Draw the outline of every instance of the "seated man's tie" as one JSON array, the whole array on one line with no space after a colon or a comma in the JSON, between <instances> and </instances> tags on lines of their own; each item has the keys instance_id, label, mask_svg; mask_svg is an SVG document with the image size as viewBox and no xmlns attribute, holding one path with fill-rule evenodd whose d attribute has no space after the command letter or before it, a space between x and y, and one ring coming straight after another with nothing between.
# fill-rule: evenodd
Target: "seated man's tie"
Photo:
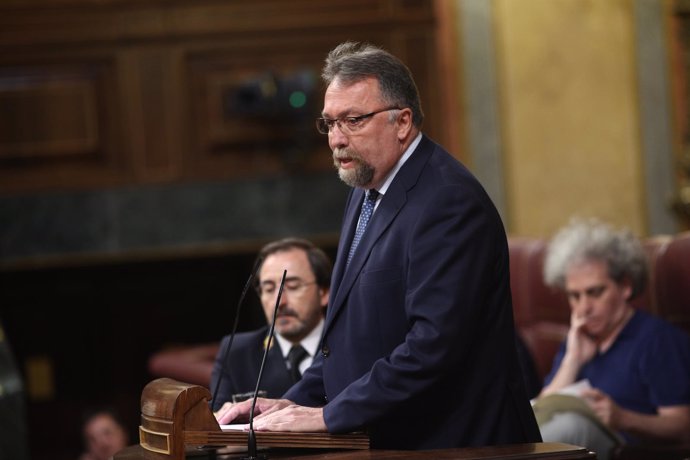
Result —
<instances>
[{"instance_id":1,"label":"seated man's tie","mask_svg":"<svg viewBox=\"0 0 690 460\"><path fill-rule=\"evenodd\" d=\"M308 352L300 345L294 345L290 350L287 356L288 361L289 365L289 371L293 382L298 382L301 378L301 374L299 368L300 363L308 356Z\"/></svg>"}]
</instances>

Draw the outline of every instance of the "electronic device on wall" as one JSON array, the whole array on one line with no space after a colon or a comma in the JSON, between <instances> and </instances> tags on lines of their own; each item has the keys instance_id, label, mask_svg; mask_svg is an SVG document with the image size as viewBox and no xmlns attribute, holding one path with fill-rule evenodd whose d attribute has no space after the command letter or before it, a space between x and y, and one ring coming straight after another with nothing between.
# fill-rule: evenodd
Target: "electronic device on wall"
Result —
<instances>
[{"instance_id":1,"label":"electronic device on wall","mask_svg":"<svg viewBox=\"0 0 690 460\"><path fill-rule=\"evenodd\" d=\"M317 88L317 77L314 71L309 69L290 72L265 71L226 88L222 94L223 118L229 122L233 120L246 128L245 133L257 131L261 135L255 136L251 146L244 146L250 149L275 152L280 155L284 165L289 169L301 166L318 143L323 142L314 127L314 119L319 116L320 104Z\"/></svg>"},{"instance_id":2,"label":"electronic device on wall","mask_svg":"<svg viewBox=\"0 0 690 460\"><path fill-rule=\"evenodd\" d=\"M229 118L238 116L249 117L271 121L278 120L289 125L298 122L302 119L307 117L311 118L314 114L316 93L316 77L312 70L300 70L292 73L282 74L272 71L263 72L234 86L227 88L223 95L223 101L224 117Z\"/></svg>"}]
</instances>

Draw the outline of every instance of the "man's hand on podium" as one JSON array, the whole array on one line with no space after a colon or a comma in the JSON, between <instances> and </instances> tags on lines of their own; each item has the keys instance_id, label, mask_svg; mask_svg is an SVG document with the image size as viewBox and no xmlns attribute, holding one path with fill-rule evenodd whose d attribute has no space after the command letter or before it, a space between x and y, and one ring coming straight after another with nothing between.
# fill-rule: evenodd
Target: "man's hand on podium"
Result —
<instances>
[{"instance_id":1,"label":"man's hand on podium","mask_svg":"<svg viewBox=\"0 0 690 460\"><path fill-rule=\"evenodd\" d=\"M296 405L293 404L279 410L264 414L254 419L254 429L257 431L279 431L302 432L326 432L327 428L324 420L322 407L315 408Z\"/></svg>"},{"instance_id":2,"label":"man's hand on podium","mask_svg":"<svg viewBox=\"0 0 690 460\"><path fill-rule=\"evenodd\" d=\"M304 432L327 432L323 414L323 408L315 408L296 405L292 401L285 399L277 399L257 398L255 409L254 429L258 431L281 431ZM251 409L252 399L236 403L227 402L214 414L219 424L240 423L245 423L249 421L249 416Z\"/></svg>"},{"instance_id":3,"label":"man's hand on podium","mask_svg":"<svg viewBox=\"0 0 690 460\"><path fill-rule=\"evenodd\" d=\"M214 415L220 425L232 423L248 423L252 404L252 398L238 403L226 402ZM256 421L259 415L273 412L294 404L293 402L285 399L279 399L257 398L254 415Z\"/></svg>"}]
</instances>

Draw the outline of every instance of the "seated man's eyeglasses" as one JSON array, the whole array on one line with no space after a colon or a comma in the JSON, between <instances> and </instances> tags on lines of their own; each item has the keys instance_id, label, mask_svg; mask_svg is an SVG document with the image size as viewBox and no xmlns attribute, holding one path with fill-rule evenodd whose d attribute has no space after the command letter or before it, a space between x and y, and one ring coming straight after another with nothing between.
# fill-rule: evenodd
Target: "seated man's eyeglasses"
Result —
<instances>
[{"instance_id":1,"label":"seated man's eyeglasses","mask_svg":"<svg viewBox=\"0 0 690 460\"><path fill-rule=\"evenodd\" d=\"M316 118L316 126L318 131L323 134L328 134L336 124L343 134L351 134L362 128L365 124L366 120L380 113L395 110L401 110L397 107L389 107L383 109L371 112L363 115L355 116L346 116L335 119L327 118Z\"/></svg>"},{"instance_id":2,"label":"seated man's eyeglasses","mask_svg":"<svg viewBox=\"0 0 690 460\"><path fill-rule=\"evenodd\" d=\"M284 286L284 290L289 293L294 294L300 293L304 288L310 285L316 284L317 280L311 281L305 281L300 278L286 278ZM257 288L258 296L272 296L277 291L278 287L274 281L263 281Z\"/></svg>"}]
</instances>

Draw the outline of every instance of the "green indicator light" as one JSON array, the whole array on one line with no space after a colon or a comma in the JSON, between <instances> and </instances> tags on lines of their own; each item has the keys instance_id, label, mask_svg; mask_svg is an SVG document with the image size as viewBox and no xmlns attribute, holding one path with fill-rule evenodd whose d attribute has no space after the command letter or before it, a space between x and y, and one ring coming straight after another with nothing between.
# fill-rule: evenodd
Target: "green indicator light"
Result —
<instances>
[{"instance_id":1,"label":"green indicator light","mask_svg":"<svg viewBox=\"0 0 690 460\"><path fill-rule=\"evenodd\" d=\"M290 94L289 101L291 107L295 108L299 108L303 107L306 103L306 96L304 92L300 91L294 91Z\"/></svg>"}]
</instances>

